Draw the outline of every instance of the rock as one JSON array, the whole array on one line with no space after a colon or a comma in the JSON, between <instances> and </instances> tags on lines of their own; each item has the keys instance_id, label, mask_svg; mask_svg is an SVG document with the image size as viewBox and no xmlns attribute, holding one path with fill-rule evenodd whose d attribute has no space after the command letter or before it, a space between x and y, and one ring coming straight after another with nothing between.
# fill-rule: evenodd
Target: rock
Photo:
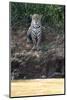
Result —
<instances>
[{"instance_id":1,"label":"rock","mask_svg":"<svg viewBox=\"0 0 67 100\"><path fill-rule=\"evenodd\" d=\"M17 79L26 79L41 78L58 78L66 76L63 74L65 73L64 70L65 69L64 66L65 68L64 61L64 35L57 35L50 32L47 32L47 33L44 38L44 40L42 46L42 50L38 51L34 50L36 51L31 50L32 46L31 44L31 46L27 46L26 39L25 37L26 33L25 29L24 31L21 31L21 36L19 36L19 38L17 36L17 41L14 41L13 43L17 42L16 43L17 45L14 44L14 47L12 43L11 46L12 44L11 49L12 50L14 51L12 52L11 53L11 72L12 80ZM47 50L45 45L45 44L47 44ZM18 32L20 32L19 30ZM19 33L17 34L19 35ZM23 38L22 36L23 34ZM25 32L25 35L24 34Z\"/></svg>"}]
</instances>

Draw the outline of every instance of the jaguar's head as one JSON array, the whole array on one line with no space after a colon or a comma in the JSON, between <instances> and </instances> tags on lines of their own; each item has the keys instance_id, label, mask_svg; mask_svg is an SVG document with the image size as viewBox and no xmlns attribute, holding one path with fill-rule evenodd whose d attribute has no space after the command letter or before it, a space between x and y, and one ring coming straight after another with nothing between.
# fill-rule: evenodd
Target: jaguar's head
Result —
<instances>
[{"instance_id":1,"label":"jaguar's head","mask_svg":"<svg viewBox=\"0 0 67 100\"><path fill-rule=\"evenodd\" d=\"M34 15L29 15L32 17L32 21L34 21L36 23L41 21L42 15L36 14L32 14Z\"/></svg>"}]
</instances>

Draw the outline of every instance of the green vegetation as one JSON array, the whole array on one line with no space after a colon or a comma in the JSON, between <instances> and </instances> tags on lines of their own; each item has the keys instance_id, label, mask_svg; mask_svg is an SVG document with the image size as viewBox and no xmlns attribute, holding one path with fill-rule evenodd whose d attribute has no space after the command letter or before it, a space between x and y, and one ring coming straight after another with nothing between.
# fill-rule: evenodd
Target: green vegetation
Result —
<instances>
[{"instance_id":1,"label":"green vegetation","mask_svg":"<svg viewBox=\"0 0 67 100\"><path fill-rule=\"evenodd\" d=\"M57 31L59 33L64 33L64 20L65 6L61 5L54 5L42 4L38 4L24 3L11 2L10 4L11 8L11 27L12 29L16 29L21 26L25 27L29 27L31 21L30 14L39 13L37 14L42 14L43 15L42 20L42 24L43 26L47 25L55 29L55 31Z\"/></svg>"}]
</instances>

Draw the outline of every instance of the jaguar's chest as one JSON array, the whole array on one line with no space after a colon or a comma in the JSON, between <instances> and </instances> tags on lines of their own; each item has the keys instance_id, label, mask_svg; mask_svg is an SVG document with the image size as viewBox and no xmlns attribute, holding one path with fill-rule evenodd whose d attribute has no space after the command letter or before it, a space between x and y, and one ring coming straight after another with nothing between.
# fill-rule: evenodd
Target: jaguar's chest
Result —
<instances>
[{"instance_id":1,"label":"jaguar's chest","mask_svg":"<svg viewBox=\"0 0 67 100\"><path fill-rule=\"evenodd\" d=\"M33 24L31 27L32 32L35 32L33 33L38 34L40 31L41 33L41 25L37 25L39 24L35 25Z\"/></svg>"}]
</instances>

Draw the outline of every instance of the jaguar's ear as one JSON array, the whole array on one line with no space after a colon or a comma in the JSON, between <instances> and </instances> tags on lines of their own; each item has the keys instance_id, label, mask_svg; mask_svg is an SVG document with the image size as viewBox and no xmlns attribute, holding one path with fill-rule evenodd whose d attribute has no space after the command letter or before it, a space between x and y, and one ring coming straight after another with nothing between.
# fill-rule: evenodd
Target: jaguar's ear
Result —
<instances>
[{"instance_id":1,"label":"jaguar's ear","mask_svg":"<svg viewBox=\"0 0 67 100\"><path fill-rule=\"evenodd\" d=\"M40 19L41 19L43 15L40 15Z\"/></svg>"}]
</instances>

